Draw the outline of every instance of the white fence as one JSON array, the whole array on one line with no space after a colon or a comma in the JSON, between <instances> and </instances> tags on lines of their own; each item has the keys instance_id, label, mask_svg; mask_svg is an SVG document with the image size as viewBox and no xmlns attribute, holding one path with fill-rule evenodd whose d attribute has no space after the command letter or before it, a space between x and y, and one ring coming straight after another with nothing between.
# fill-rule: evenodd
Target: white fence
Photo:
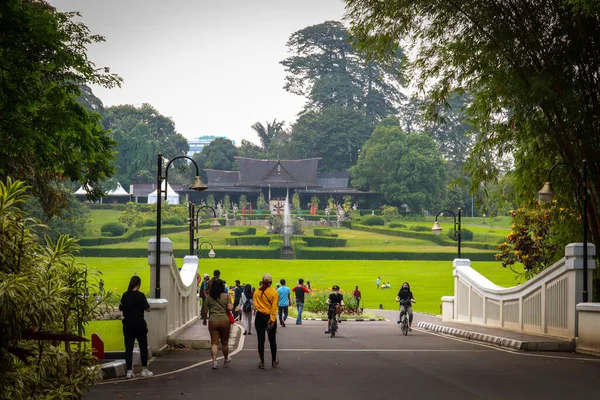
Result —
<instances>
[{"instance_id":1,"label":"white fence","mask_svg":"<svg viewBox=\"0 0 600 400\"><path fill-rule=\"evenodd\" d=\"M582 301L583 281L583 243L573 243L565 247L565 257L524 284L508 288L497 286L473 269L467 259L454 259L454 296L442 297L444 321L456 321L504 328L512 330L543 334L567 338L577 337L577 316L576 305ZM591 297L592 285L592 274L595 267L594 258L596 246L588 243L588 292Z\"/></svg>"},{"instance_id":2,"label":"white fence","mask_svg":"<svg viewBox=\"0 0 600 400\"><path fill-rule=\"evenodd\" d=\"M198 269L198 256L184 256L184 266L179 271L173 253L173 244L168 238L161 238L160 275L161 299L152 298L148 300L152 310L146 318L148 325L148 332L149 345L154 351L162 349L166 344L168 338L175 335L197 319L199 314L199 303L197 295L197 287L196 276ZM151 270L150 291L152 297L156 283L156 238L150 238L148 245L149 254L148 261Z\"/></svg>"}]
</instances>

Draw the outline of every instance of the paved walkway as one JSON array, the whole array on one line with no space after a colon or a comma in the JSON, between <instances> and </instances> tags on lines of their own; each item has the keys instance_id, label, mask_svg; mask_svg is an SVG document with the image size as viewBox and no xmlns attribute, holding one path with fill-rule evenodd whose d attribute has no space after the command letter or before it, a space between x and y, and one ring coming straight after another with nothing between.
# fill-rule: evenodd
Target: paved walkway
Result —
<instances>
[{"instance_id":1,"label":"paved walkway","mask_svg":"<svg viewBox=\"0 0 600 400\"><path fill-rule=\"evenodd\" d=\"M236 394L244 398L283 397L294 400L322 399L332 397L348 400L367 398L373 400L400 397L408 399L525 399L536 397L548 399L577 397L586 398L597 392L600 379L600 358L565 353L517 352L442 335L416 328L406 337L402 336L396 322L392 320L380 322L343 322L335 339L325 335L326 322L306 321L300 326L289 324L287 328L279 327L277 336L279 365L275 368L258 369L256 335L240 336L239 345L232 357L232 362L227 368L211 369L207 350L174 350L155 360L149 365L155 374L152 378L104 382L91 388L86 399L184 399L228 396ZM271 354L267 349L267 362Z\"/></svg>"}]
</instances>

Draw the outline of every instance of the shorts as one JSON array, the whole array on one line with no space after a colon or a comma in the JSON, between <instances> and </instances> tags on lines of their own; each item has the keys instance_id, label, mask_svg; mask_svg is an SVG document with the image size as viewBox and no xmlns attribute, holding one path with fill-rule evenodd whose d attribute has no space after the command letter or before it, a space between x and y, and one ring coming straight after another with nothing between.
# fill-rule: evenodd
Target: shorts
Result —
<instances>
[{"instance_id":1,"label":"shorts","mask_svg":"<svg viewBox=\"0 0 600 400\"><path fill-rule=\"evenodd\" d=\"M336 314L336 308L334 308L330 307L329 309L328 307L328 311L327 313L328 319L333 319Z\"/></svg>"},{"instance_id":2,"label":"shorts","mask_svg":"<svg viewBox=\"0 0 600 400\"><path fill-rule=\"evenodd\" d=\"M208 327L210 335L212 345L219 345L219 339L222 345L227 345L230 333L231 323L228 321L209 321Z\"/></svg>"}]
</instances>

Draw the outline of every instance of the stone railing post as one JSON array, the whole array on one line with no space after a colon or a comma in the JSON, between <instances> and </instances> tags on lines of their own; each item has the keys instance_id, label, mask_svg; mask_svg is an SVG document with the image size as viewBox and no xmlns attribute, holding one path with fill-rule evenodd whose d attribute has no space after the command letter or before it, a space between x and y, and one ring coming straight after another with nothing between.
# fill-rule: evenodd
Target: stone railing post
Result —
<instances>
[{"instance_id":1,"label":"stone railing post","mask_svg":"<svg viewBox=\"0 0 600 400\"><path fill-rule=\"evenodd\" d=\"M169 291L170 285L170 273L169 271L172 263L173 251L173 245L170 239L161 236L161 245L160 266L161 270L160 277L161 298L168 299L170 295ZM152 297L156 286L156 238L151 238L148 242L148 263L150 267L150 293Z\"/></svg>"},{"instance_id":2,"label":"stone railing post","mask_svg":"<svg viewBox=\"0 0 600 400\"><path fill-rule=\"evenodd\" d=\"M145 315L148 328L148 344L153 353L156 353L160 351L166 346L167 336L167 311L168 301L165 299L148 299L151 311Z\"/></svg>"}]
</instances>

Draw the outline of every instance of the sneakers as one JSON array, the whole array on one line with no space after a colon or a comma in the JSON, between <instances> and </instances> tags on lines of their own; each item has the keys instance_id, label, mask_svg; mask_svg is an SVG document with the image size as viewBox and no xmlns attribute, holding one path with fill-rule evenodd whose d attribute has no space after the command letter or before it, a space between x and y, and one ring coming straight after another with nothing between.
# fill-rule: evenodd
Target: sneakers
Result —
<instances>
[{"instance_id":1,"label":"sneakers","mask_svg":"<svg viewBox=\"0 0 600 400\"><path fill-rule=\"evenodd\" d=\"M153 376L153 373L146 368L143 368L141 374L142 377L149 377Z\"/></svg>"},{"instance_id":2,"label":"sneakers","mask_svg":"<svg viewBox=\"0 0 600 400\"><path fill-rule=\"evenodd\" d=\"M243 334L243 335L247 335L247 331L246 330Z\"/></svg>"},{"instance_id":3,"label":"sneakers","mask_svg":"<svg viewBox=\"0 0 600 400\"><path fill-rule=\"evenodd\" d=\"M135 375L134 374L132 370L127 370L126 377L128 379L134 378Z\"/></svg>"},{"instance_id":4,"label":"sneakers","mask_svg":"<svg viewBox=\"0 0 600 400\"><path fill-rule=\"evenodd\" d=\"M340 323L342 323L342 319L340 318L338 318L338 323L342 324Z\"/></svg>"},{"instance_id":5,"label":"sneakers","mask_svg":"<svg viewBox=\"0 0 600 400\"><path fill-rule=\"evenodd\" d=\"M280 325L283 327L287 326L285 325L285 321L284 320L280 320Z\"/></svg>"},{"instance_id":6,"label":"sneakers","mask_svg":"<svg viewBox=\"0 0 600 400\"><path fill-rule=\"evenodd\" d=\"M412 332L412 328L410 326L408 329L409 332Z\"/></svg>"},{"instance_id":7,"label":"sneakers","mask_svg":"<svg viewBox=\"0 0 600 400\"><path fill-rule=\"evenodd\" d=\"M272 361L272 367L275 368L279 363L278 359L274 359L276 360Z\"/></svg>"},{"instance_id":8,"label":"sneakers","mask_svg":"<svg viewBox=\"0 0 600 400\"><path fill-rule=\"evenodd\" d=\"M214 361L212 364L212 369L218 369L218 365L217 361Z\"/></svg>"},{"instance_id":9,"label":"sneakers","mask_svg":"<svg viewBox=\"0 0 600 400\"><path fill-rule=\"evenodd\" d=\"M325 331L325 334L330 334L331 333L331 329L330 331L329 329Z\"/></svg>"},{"instance_id":10,"label":"sneakers","mask_svg":"<svg viewBox=\"0 0 600 400\"><path fill-rule=\"evenodd\" d=\"M250 332L246 333L249 335L252 335L252 333Z\"/></svg>"},{"instance_id":11,"label":"sneakers","mask_svg":"<svg viewBox=\"0 0 600 400\"><path fill-rule=\"evenodd\" d=\"M224 362L224 367L228 367L227 366L231 361L231 359L225 359Z\"/></svg>"},{"instance_id":12,"label":"sneakers","mask_svg":"<svg viewBox=\"0 0 600 400\"><path fill-rule=\"evenodd\" d=\"M258 366L259 369L264 369L265 367L264 368L264 363L262 362L260 362Z\"/></svg>"},{"instance_id":13,"label":"sneakers","mask_svg":"<svg viewBox=\"0 0 600 400\"><path fill-rule=\"evenodd\" d=\"M399 320L398 319L397 324L400 324L402 322Z\"/></svg>"}]
</instances>

